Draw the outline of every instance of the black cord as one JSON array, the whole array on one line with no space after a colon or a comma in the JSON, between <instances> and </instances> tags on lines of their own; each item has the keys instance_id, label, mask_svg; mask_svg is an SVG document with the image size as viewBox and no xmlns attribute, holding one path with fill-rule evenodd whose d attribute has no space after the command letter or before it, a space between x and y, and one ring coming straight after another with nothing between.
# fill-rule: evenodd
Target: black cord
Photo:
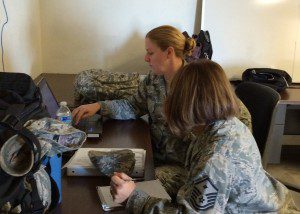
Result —
<instances>
[{"instance_id":1,"label":"black cord","mask_svg":"<svg viewBox=\"0 0 300 214\"><path fill-rule=\"evenodd\" d=\"M1 42L2 58L2 62L3 72L5 72L4 59L4 55L3 40L3 31L4 27L8 22L8 16L4 0L2 0L3 5L5 12L6 16L6 20L4 24L2 25L1 34Z\"/></svg>"}]
</instances>

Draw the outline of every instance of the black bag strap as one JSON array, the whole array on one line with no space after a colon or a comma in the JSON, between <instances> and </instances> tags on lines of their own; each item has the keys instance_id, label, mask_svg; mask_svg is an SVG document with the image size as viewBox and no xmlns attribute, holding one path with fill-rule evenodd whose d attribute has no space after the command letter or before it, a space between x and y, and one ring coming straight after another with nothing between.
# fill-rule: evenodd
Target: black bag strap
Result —
<instances>
[{"instance_id":1,"label":"black bag strap","mask_svg":"<svg viewBox=\"0 0 300 214\"><path fill-rule=\"evenodd\" d=\"M0 121L7 124L13 129L17 129L21 128L22 124L18 124L20 123L20 116L22 112L25 107L25 104L21 103L23 104L13 104L9 105L9 106L6 110L5 114L6 116Z\"/></svg>"},{"instance_id":2,"label":"black bag strap","mask_svg":"<svg viewBox=\"0 0 300 214\"><path fill-rule=\"evenodd\" d=\"M7 123L2 121L1 120L0 125L4 130L3 131L11 130L13 133L18 135L24 139L24 141L29 147L33 152L34 156L34 164L32 169L35 173L38 170L41 163L41 147L39 142L33 133L32 133L27 129L24 127L21 129L20 130L16 129ZM5 142L0 141L0 144L4 144Z\"/></svg>"},{"instance_id":3,"label":"black bag strap","mask_svg":"<svg viewBox=\"0 0 300 214\"><path fill-rule=\"evenodd\" d=\"M42 201L38 193L38 191L36 181L34 177L34 173L32 172L30 172L27 176L27 181L30 183L32 190L30 194L31 194L31 213L36 214L42 214L44 210L44 205L43 207Z\"/></svg>"},{"instance_id":4,"label":"black bag strap","mask_svg":"<svg viewBox=\"0 0 300 214\"><path fill-rule=\"evenodd\" d=\"M27 139L26 141L30 143L28 144L35 145L35 147L31 147L34 154L34 164L31 171L32 172L34 173L39 170L41 163L42 159L41 158L41 146L38 140L32 132L27 129L28 128L23 127L20 131L19 133L25 138Z\"/></svg>"},{"instance_id":5,"label":"black bag strap","mask_svg":"<svg viewBox=\"0 0 300 214\"><path fill-rule=\"evenodd\" d=\"M34 153L35 159L37 154L37 160L34 162L40 162L41 156L41 149L39 141L37 139L34 134L33 134L21 124L20 120L20 116L25 106L24 104L12 104L6 111L6 116L1 120L0 125L5 128L10 130L17 134L21 135L24 139L26 143L31 149ZM35 149L33 145L35 145L37 149Z\"/></svg>"}]
</instances>

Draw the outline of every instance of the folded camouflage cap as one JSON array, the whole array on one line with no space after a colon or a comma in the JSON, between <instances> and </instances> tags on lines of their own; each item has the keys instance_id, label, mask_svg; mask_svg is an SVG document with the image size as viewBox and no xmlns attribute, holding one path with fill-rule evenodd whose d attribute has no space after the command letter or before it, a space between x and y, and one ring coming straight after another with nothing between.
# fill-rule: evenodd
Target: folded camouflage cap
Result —
<instances>
[{"instance_id":1,"label":"folded camouflage cap","mask_svg":"<svg viewBox=\"0 0 300 214\"><path fill-rule=\"evenodd\" d=\"M68 151L76 150L82 146L86 139L86 133L60 121L55 119L49 118L44 118L37 120L32 120L28 121L25 125L27 129L34 133L34 135L38 138L40 142L51 144L52 147L50 152L46 155L51 156Z\"/></svg>"},{"instance_id":2,"label":"folded camouflage cap","mask_svg":"<svg viewBox=\"0 0 300 214\"><path fill-rule=\"evenodd\" d=\"M8 174L14 176L22 176L28 173L31 169L33 165L34 161L34 156L33 152L25 142L23 138L18 135L13 135L15 136L10 137L3 145L0 152L0 165L3 170Z\"/></svg>"},{"instance_id":3,"label":"folded camouflage cap","mask_svg":"<svg viewBox=\"0 0 300 214\"><path fill-rule=\"evenodd\" d=\"M87 153L91 161L95 167L99 169L101 175L107 176L111 177L114 173L115 172L122 172L129 175L132 174L135 164L135 155L133 151L129 149L124 149L120 150L110 151L107 152L91 150Z\"/></svg>"},{"instance_id":4,"label":"folded camouflage cap","mask_svg":"<svg viewBox=\"0 0 300 214\"><path fill-rule=\"evenodd\" d=\"M7 140L6 140L1 148L0 153L0 165L3 170L8 174L12 175L13 176L22 176L28 173L31 169L33 165L34 160L34 156L33 152L25 142L25 140L19 135L14 135ZM41 147L41 158L48 153L51 149L51 144L48 143L40 140L39 142Z\"/></svg>"}]
</instances>

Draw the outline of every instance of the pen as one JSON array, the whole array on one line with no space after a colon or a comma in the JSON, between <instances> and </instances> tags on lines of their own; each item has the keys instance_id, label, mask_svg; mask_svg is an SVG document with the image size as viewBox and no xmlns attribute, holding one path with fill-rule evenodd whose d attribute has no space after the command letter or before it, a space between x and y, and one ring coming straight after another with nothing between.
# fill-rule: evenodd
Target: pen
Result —
<instances>
[{"instance_id":1,"label":"pen","mask_svg":"<svg viewBox=\"0 0 300 214\"><path fill-rule=\"evenodd\" d=\"M143 181L145 179L143 178L133 178L130 180L135 181Z\"/></svg>"},{"instance_id":2,"label":"pen","mask_svg":"<svg viewBox=\"0 0 300 214\"><path fill-rule=\"evenodd\" d=\"M125 181L129 182L130 181L141 181L145 179L143 178L134 178L126 179L122 178L121 173L117 172L114 172L114 175L118 176L120 178Z\"/></svg>"},{"instance_id":3,"label":"pen","mask_svg":"<svg viewBox=\"0 0 300 214\"><path fill-rule=\"evenodd\" d=\"M114 175L118 176L119 178L127 182L133 181L133 179L129 177L127 178L129 179L124 179L121 174L122 173L116 172L114 172Z\"/></svg>"}]
</instances>

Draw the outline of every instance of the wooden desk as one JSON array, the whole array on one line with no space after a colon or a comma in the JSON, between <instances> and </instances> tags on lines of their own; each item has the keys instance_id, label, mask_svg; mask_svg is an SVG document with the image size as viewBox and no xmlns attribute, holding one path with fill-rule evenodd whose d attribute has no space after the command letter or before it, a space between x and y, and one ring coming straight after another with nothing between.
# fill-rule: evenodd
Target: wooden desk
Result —
<instances>
[{"instance_id":1,"label":"wooden desk","mask_svg":"<svg viewBox=\"0 0 300 214\"><path fill-rule=\"evenodd\" d=\"M291 122L286 120L287 110L290 109L300 109L300 88L289 88L284 91L280 93L281 99L278 104L275 110L269 136L270 148L268 154L268 163L280 163L281 151L282 145L286 144L290 144L294 142L298 142L297 145L300 145L300 133L296 135L285 135L284 132L287 122ZM294 125L299 127L299 123Z\"/></svg>"},{"instance_id":2,"label":"wooden desk","mask_svg":"<svg viewBox=\"0 0 300 214\"><path fill-rule=\"evenodd\" d=\"M281 97L281 99L279 103L281 104L296 105L300 105L300 88L289 88L284 91L280 93Z\"/></svg>"},{"instance_id":3,"label":"wooden desk","mask_svg":"<svg viewBox=\"0 0 300 214\"><path fill-rule=\"evenodd\" d=\"M132 148L141 148L146 149L145 180L150 180L154 178L154 171L153 158L150 137L149 126L144 120L141 119L137 120L131 120L125 121L109 120L104 123L103 132L103 141L99 140L87 140L82 147L88 147L92 148L103 147L113 148L117 147ZM62 202L58 210L58 213L89 213L104 213L101 207L96 190L96 186L100 186L109 185L110 180L99 177L69 177L63 174L62 181ZM46 79L58 101L66 100L72 107L76 106L74 99L74 91L73 84L75 75L69 74L42 74L35 80L37 81L43 77ZM117 213L124 213L124 211L114 211Z\"/></svg>"}]
</instances>

